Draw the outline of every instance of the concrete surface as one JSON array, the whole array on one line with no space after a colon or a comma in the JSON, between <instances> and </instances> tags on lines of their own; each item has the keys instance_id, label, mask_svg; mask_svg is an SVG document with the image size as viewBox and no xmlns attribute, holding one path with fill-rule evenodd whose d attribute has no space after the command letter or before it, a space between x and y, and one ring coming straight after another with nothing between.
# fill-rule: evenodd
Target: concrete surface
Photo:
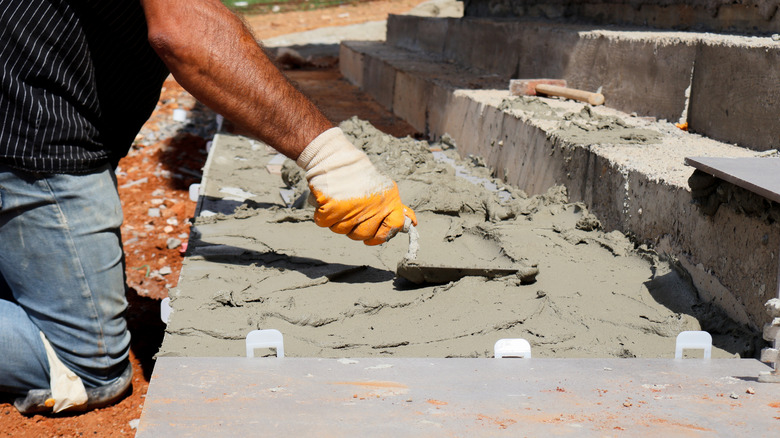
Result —
<instances>
[{"instance_id":1,"label":"concrete surface","mask_svg":"<svg viewBox=\"0 0 780 438\"><path fill-rule=\"evenodd\" d=\"M571 87L595 92L601 86L608 106L629 113L677 122L690 121L690 130L723 142L734 143L756 150L777 149L780 130L776 117L780 110L780 43L769 38L650 30L646 28L622 29L537 22L468 18L462 19L391 16L388 21L387 45L423 54L424 59L460 65L466 70L506 80L513 78L547 78L566 79Z\"/></svg>"},{"instance_id":2,"label":"concrete surface","mask_svg":"<svg viewBox=\"0 0 780 438\"><path fill-rule=\"evenodd\" d=\"M469 277L446 284L413 285L397 277L394 271L409 247L404 235L380 247L367 247L312 224L312 211L285 208L279 192L283 178L265 170L276 155L264 145L241 137L217 134L206 163L200 201L178 287L171 291L172 314L158 356L244 356L244 337L253 329L276 328L285 335L285 355L295 357L490 357L496 339L522 337L531 342L537 357L673 357L675 336L683 330L708 330L714 335L713 357L753 356L756 339L699 299L684 273L646 248L636 249L624 234L601 230L599 222L582 203L570 203L562 186L532 197L487 176L488 170L476 160L460 161L453 150L430 151L428 143L386 136L363 122L351 120L341 125L351 140L364 149L375 164L398 183L403 202L417 212L420 249L415 261L454 267L518 265L538 268L535 282L524 281L524 274L491 279ZM293 179L295 165L283 167L286 181Z\"/></svg>"},{"instance_id":3,"label":"concrete surface","mask_svg":"<svg viewBox=\"0 0 780 438\"><path fill-rule=\"evenodd\" d=\"M314 58L328 56L338 56L340 42L344 40L379 41L384 41L386 36L386 21L382 20L351 25L324 27L308 31L294 33L266 39L262 41L263 46L270 49L289 48L295 50L305 59L310 57ZM463 17L463 3L455 0L428 0L411 9L405 15L424 17Z\"/></svg>"},{"instance_id":4,"label":"concrete surface","mask_svg":"<svg viewBox=\"0 0 780 438\"><path fill-rule=\"evenodd\" d=\"M584 34L576 28L523 23L488 23L477 20L447 20L447 33L434 26L434 34L447 36L441 53L428 53L421 50L438 47L431 38L422 45L402 36L425 34L429 20L411 17L392 17L388 25L388 44L346 42L341 45L342 74L372 94L388 94L388 86L378 89L373 78L381 76L383 84L392 84L394 96L415 96L420 110L402 113L414 127L424 126L431 137L450 136L462 155L482 155L498 176L532 194L541 193L555 184L567 185L572 200L584 201L609 229L618 229L663 250L687 269L702 298L725 309L730 316L757 329L767 320L762 305L777 294L777 259L780 240L778 225L761 218L747 218L736 209L721 208L713 218L700 214L692 203L687 181L693 170L684 165L685 156L758 156L762 154L679 130L670 122L628 116L636 108L660 108L672 122L685 115L685 90L698 90L691 82L704 79L706 75L690 75L695 54L701 54L699 38L725 41L717 49L735 56L753 43L772 57L777 50L769 45L769 39L675 34L630 33L598 31ZM465 45L464 32L489 38L476 29L483 23L489 28L521 26L547 37L521 40L543 52L542 45L556 46L556 40L583 51L571 55L585 70L579 70L554 55L566 51L552 49L550 74L543 65L533 76L554 77L558 71L594 73L564 76L577 87L596 77L616 79L604 82L608 106L619 105L623 111L596 107L595 112L616 116L631 125L642 126L657 133L660 139L656 144L638 146L614 141L581 141L559 134L562 114L579 111L582 106L545 98L543 102L560 109L552 121L531 111L511 111L500 109L503 100L508 97L506 77L479 70L474 51L462 51L456 61L446 47L458 47L451 39L454 35ZM692 122L708 116L720 94L729 93L726 87L699 89L699 99L692 97L688 116ZM751 113L735 109L758 104L774 109L780 102L754 95L736 102L730 115ZM520 56L512 48L504 54L507 63L523 66ZM734 73L753 68L735 61L725 65L733 65ZM494 44L509 31L498 30L492 33ZM485 51L485 66L497 62ZM641 102L646 95L653 95L656 103ZM584 61L603 58L609 65ZM780 124L772 123L766 129L780 129ZM621 88L634 90L633 94L621 92ZM654 64L639 75L645 64ZM756 129L745 127L745 136ZM473 88L497 88L493 90L477 90Z\"/></svg>"},{"instance_id":5,"label":"concrete surface","mask_svg":"<svg viewBox=\"0 0 780 438\"><path fill-rule=\"evenodd\" d=\"M780 413L775 384L755 382L757 374L769 368L755 360L561 359L398 359L394 358L346 359L286 358L161 358L157 360L137 432L137 438L168 436L369 436L374 437L437 436L571 436L575 437L632 436L676 437L706 435L729 436L772 436Z\"/></svg>"},{"instance_id":6,"label":"concrete surface","mask_svg":"<svg viewBox=\"0 0 780 438\"><path fill-rule=\"evenodd\" d=\"M768 33L780 31L780 17L777 12L778 0L695 0L691 1L657 0L484 0L466 0L465 15L477 17L511 17L529 19L542 19L563 22L585 22L599 24L617 24L650 26L659 28L687 30L750 33Z\"/></svg>"},{"instance_id":7,"label":"concrete surface","mask_svg":"<svg viewBox=\"0 0 780 438\"><path fill-rule=\"evenodd\" d=\"M697 47L690 97L689 120L691 130L725 142L734 143L758 150L780 148L780 124L777 119L780 114L780 42L773 41L769 44L762 44L752 39L741 38L721 41L703 41Z\"/></svg>"},{"instance_id":8,"label":"concrete surface","mask_svg":"<svg viewBox=\"0 0 780 438\"><path fill-rule=\"evenodd\" d=\"M627 327L643 334L661 334L661 343L650 347L651 337L621 342L646 356L663 357L671 328L657 325L670 322L679 329L702 322L690 318L707 314L713 305L725 310L730 317L756 331L765 318L763 303L776 293L776 259L780 241L778 226L764 217L745 218L738 205L719 209L715 217L704 217L692 203L686 181L692 170L682 164L686 155L755 157L761 154L683 132L668 122L630 116L613 108L588 109L581 104L549 99L526 101L508 97L505 74L485 72L478 63L500 67L500 52L478 43L479 50L461 51L458 44L469 45L467 35L496 36L466 20L440 20L391 18L390 44L355 42L342 44L340 64L344 75L375 95L382 104L407 118L416 128L457 147L473 163L486 163L504 181L518 184L533 196L531 203L548 202L556 184L566 184L571 201L584 201L595 211L607 231L623 230L640 243L649 243L672 258L672 271L659 271L659 264L618 257L621 262L642 266L631 278L651 278L637 288L651 303L665 305L683 319L660 315L647 327L641 316L626 314ZM160 355L241 355L245 332L275 324L292 334L292 347L299 355L332 356L347 350L364 354L483 356L487 335L507 328L494 323L507 317L500 312L537 308L533 296L510 296L514 286L464 281L443 290L425 288L401 296L387 269L399 260L406 246L395 241L378 255L334 235L315 233L305 213L284 211L278 193L279 179L256 169L274 156L261 144L238 139L217 140L206 167L204 193L198 211L211 210L219 215L199 218L179 289L172 294L174 308L188 309L173 317ZM650 35L601 31L581 33L574 27L529 25L521 50L506 53L505 62L535 73L569 70L569 47L580 45L579 60L602 59L622 65L621 75L637 78L638 83L659 81L677 92L662 94L658 104L671 114L687 114L687 99L679 99L679 90L689 91L693 79L686 67L699 41L684 34L670 34L659 40ZM566 300L595 304L591 291L581 294L578 288L599 286L603 256L591 248L574 257L585 246L603 246L612 264L617 254L609 233L580 240L560 225L590 215L583 203L546 206L557 224L520 231L512 222L499 227L499 234L521 244L547 242L512 254L547 254L546 247L561 248L570 256L544 262L537 293L559 310ZM561 328L561 315L540 314L546 328L536 331L545 354L567 357L634 354L628 349L617 349L598 335L582 333L575 327L601 324L601 307L564 318L570 326ZM376 332L396 334L395 312L408 319L413 304L425 303L437 315L444 300L473 295L475 288L497 294L477 298L480 308L501 313L486 317L485 327L474 334L472 313L451 312L447 325L415 317L402 334L385 338ZM415 209L442 193L437 184L417 176L407 181L398 178L403 196L414 196ZM665 60L655 72L629 65L631 57L612 53L626 47L651 61L653 52ZM409 164L408 149L394 147L378 155L393 172ZM496 208L481 201L460 207L495 221ZM426 215L432 233L443 233L455 226ZM721 316L712 316L706 329L730 333ZM746 348L738 338L718 341L731 353ZM545 276L545 269L563 267L569 276ZM636 286L616 285L601 292L633 290ZM623 104L639 103L642 92L632 94ZM454 334L442 335L437 327L456 326ZM511 36L516 24L506 24L502 35ZM674 53L684 53L682 68L676 64ZM687 297L691 283L697 288L698 297ZM385 318L375 321L368 318L381 310ZM688 300L682 306L668 301L672 298ZM592 65L592 71L604 75L601 65ZM606 307L631 307L635 301ZM634 255L643 255L647 249L641 245ZM530 330L530 320L524 317L523 327ZM415 337L414 330L434 337ZM393 44L406 45L415 51L400 49ZM462 215L457 209L444 215ZM285 239L294 234L297 244Z\"/></svg>"}]
</instances>

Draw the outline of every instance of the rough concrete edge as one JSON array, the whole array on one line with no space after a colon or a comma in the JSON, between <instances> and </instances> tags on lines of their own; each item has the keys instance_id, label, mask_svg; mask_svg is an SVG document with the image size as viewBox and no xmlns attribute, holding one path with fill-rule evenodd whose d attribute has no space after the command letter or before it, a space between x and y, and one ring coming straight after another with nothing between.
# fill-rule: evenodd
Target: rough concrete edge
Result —
<instances>
[{"instance_id":1,"label":"rough concrete edge","mask_svg":"<svg viewBox=\"0 0 780 438\"><path fill-rule=\"evenodd\" d=\"M780 102L775 98L780 92L772 66L780 56L780 46L769 38L753 38L744 36L686 32L660 32L642 28L596 28L584 25L556 24L545 22L496 20L474 17L463 19L404 16L391 16L388 21L387 42L396 47L423 54L434 60L445 59L471 69L482 69L485 73L513 77L554 77L568 80L571 87L594 91L602 86L609 106L625 112L682 122L690 120L692 129L711 138L760 151L776 148L780 126L770 120L780 107ZM740 64L747 52L753 55L748 65ZM739 70L713 67L734 64ZM704 85L699 84L703 78L714 78ZM752 80L745 81L743 75L748 75ZM495 43L503 37L502 45Z\"/></svg>"},{"instance_id":2,"label":"rough concrete edge","mask_svg":"<svg viewBox=\"0 0 780 438\"><path fill-rule=\"evenodd\" d=\"M631 190L636 184L631 184L630 179L647 179L646 175L623 168L588 148L569 144L562 140L549 137L545 131L537 126L519 121L520 129L531 130L530 138L538 138L525 152L535 156L528 159L535 164L527 170L528 174L506 175L509 182L535 193L555 183L562 183L568 186L573 201L583 201L599 216L605 218L606 228L630 233L638 240L658 244L665 235L642 229L643 225L654 220L633 218L628 213L639 208L629 202L639 195ZM508 136L500 120L507 115L496 107L472 100L467 96L440 83L425 81L428 90L425 94L432 97L426 103L426 126L430 135L438 137L448 133L458 145L460 155L473 154L482 155L495 170L498 163L506 162L506 156L491 156L479 148L480 139ZM717 273L712 269L703 266L692 271L692 281L700 289L701 297L722 308L732 318L756 331L764 319L763 309L749 309L740 296L723 285ZM643 204L659 203L669 196L676 205L691 204L690 193L686 187L672 186L661 181L647 180L647 184L660 185L664 190L659 192L655 201L644 199ZM680 238L676 238L660 249L670 256L684 261L683 266L690 267L701 265L697 260L695 250L679 245ZM698 222L709 220L698 215L688 226L679 227L687 215L688 210L654 219L665 223L678 223L674 232L679 235L697 227ZM446 105L445 114L435 115L434 105ZM611 180L609 193L603 192L604 180L608 175ZM382 63L396 75L401 73L392 64ZM535 155L532 149L534 143L543 143ZM578 163L591 163L591 169L579 167ZM543 154L554 158L542 158L542 166L537 165ZM357 84L369 92L373 91L364 84ZM348 43L341 50L352 50ZM362 58L370 58L369 53L362 53ZM545 154L538 153L542 149L547 150ZM496 172L501 177L502 169ZM577 159L573 155L583 155ZM597 172L596 167L604 169Z\"/></svg>"},{"instance_id":3,"label":"rough concrete edge","mask_svg":"<svg viewBox=\"0 0 780 438\"><path fill-rule=\"evenodd\" d=\"M209 171L212 167L211 165L215 151L221 143L223 134L218 133L213 137L211 146L208 152L206 162L204 163L202 176L200 184L200 188L196 208L194 213L194 217L200 216L203 208L203 202L205 197L206 185L210 182Z\"/></svg>"},{"instance_id":4,"label":"rough concrete edge","mask_svg":"<svg viewBox=\"0 0 780 438\"><path fill-rule=\"evenodd\" d=\"M716 44L711 41L701 41L697 47L690 94L689 121L691 130L725 142L734 143L753 150L762 151L780 148L780 126L777 116L780 112L780 75L778 65L780 61L780 46L776 42L770 47L741 46Z\"/></svg>"},{"instance_id":5,"label":"rough concrete edge","mask_svg":"<svg viewBox=\"0 0 780 438\"><path fill-rule=\"evenodd\" d=\"M211 147L208 152L206 161L203 166L203 170L198 198L192 220L198 217L202 214L206 191L206 187L210 182L210 173L209 171L212 167L212 161L216 151L221 146L223 134L218 133L213 136ZM170 303L171 311L167 325L175 318L175 301L180 295L180 291L179 286L169 290ZM187 268L187 263L183 263L179 275L179 282ZM184 257L188 257L193 248L189 247ZM169 335L166 328L165 336ZM194 229L194 224L192 228Z\"/></svg>"}]
</instances>

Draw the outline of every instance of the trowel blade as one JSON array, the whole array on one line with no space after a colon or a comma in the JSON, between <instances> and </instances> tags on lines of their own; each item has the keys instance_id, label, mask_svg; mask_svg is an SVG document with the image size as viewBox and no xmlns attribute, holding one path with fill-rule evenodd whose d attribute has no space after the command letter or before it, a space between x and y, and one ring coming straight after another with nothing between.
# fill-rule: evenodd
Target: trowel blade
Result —
<instances>
[{"instance_id":1,"label":"trowel blade","mask_svg":"<svg viewBox=\"0 0 780 438\"><path fill-rule=\"evenodd\" d=\"M456 281L467 276L480 276L490 278L494 278L517 274L519 268L465 267L434 266L410 260L403 260L398 264L396 274L416 284L430 283L433 284L441 284Z\"/></svg>"}]
</instances>

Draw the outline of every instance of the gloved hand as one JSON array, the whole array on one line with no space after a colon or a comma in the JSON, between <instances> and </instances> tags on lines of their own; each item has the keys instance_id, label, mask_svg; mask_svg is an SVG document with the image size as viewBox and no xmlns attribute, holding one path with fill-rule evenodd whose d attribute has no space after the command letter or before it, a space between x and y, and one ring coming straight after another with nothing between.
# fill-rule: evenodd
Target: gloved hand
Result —
<instances>
[{"instance_id":1,"label":"gloved hand","mask_svg":"<svg viewBox=\"0 0 780 438\"><path fill-rule=\"evenodd\" d=\"M307 179L316 210L314 216L315 223L322 227L328 227L336 233L343 234L354 240L361 240L367 245L378 245L390 239L403 228L405 217L409 217L414 225L418 224L413 210L402 204L396 183L376 169L365 154L350 143L340 128L331 128L318 136L306 147L297 160L297 164L305 170Z\"/></svg>"}]
</instances>

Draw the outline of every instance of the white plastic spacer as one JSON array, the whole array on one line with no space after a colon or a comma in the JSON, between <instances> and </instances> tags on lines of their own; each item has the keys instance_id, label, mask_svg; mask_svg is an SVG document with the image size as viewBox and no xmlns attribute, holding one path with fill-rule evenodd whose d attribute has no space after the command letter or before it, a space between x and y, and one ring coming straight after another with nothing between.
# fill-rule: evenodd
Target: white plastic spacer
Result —
<instances>
[{"instance_id":1,"label":"white plastic spacer","mask_svg":"<svg viewBox=\"0 0 780 438\"><path fill-rule=\"evenodd\" d=\"M711 359L712 341L712 337L707 331L684 331L677 335L676 342L675 359L683 359L683 349L700 349L704 350L704 359Z\"/></svg>"},{"instance_id":2,"label":"white plastic spacer","mask_svg":"<svg viewBox=\"0 0 780 438\"><path fill-rule=\"evenodd\" d=\"M506 339L501 339L496 342L494 346L494 358L501 358L512 357L517 358L532 358L530 344L527 340L520 338L508 338Z\"/></svg>"},{"instance_id":3,"label":"white plastic spacer","mask_svg":"<svg viewBox=\"0 0 780 438\"><path fill-rule=\"evenodd\" d=\"M254 350L257 348L274 348L276 351L277 358L284 358L283 336L281 332L275 329L265 329L263 330L256 330L249 332L246 338L246 354L249 358L254 357Z\"/></svg>"},{"instance_id":4,"label":"white plastic spacer","mask_svg":"<svg viewBox=\"0 0 780 438\"><path fill-rule=\"evenodd\" d=\"M189 199L194 202L197 202L200 194L200 190L201 184L197 183L196 183L189 185Z\"/></svg>"},{"instance_id":5,"label":"white plastic spacer","mask_svg":"<svg viewBox=\"0 0 780 438\"><path fill-rule=\"evenodd\" d=\"M172 307L170 305L170 298L166 297L161 301L160 306L160 316L163 323L167 324L173 311Z\"/></svg>"}]
</instances>

